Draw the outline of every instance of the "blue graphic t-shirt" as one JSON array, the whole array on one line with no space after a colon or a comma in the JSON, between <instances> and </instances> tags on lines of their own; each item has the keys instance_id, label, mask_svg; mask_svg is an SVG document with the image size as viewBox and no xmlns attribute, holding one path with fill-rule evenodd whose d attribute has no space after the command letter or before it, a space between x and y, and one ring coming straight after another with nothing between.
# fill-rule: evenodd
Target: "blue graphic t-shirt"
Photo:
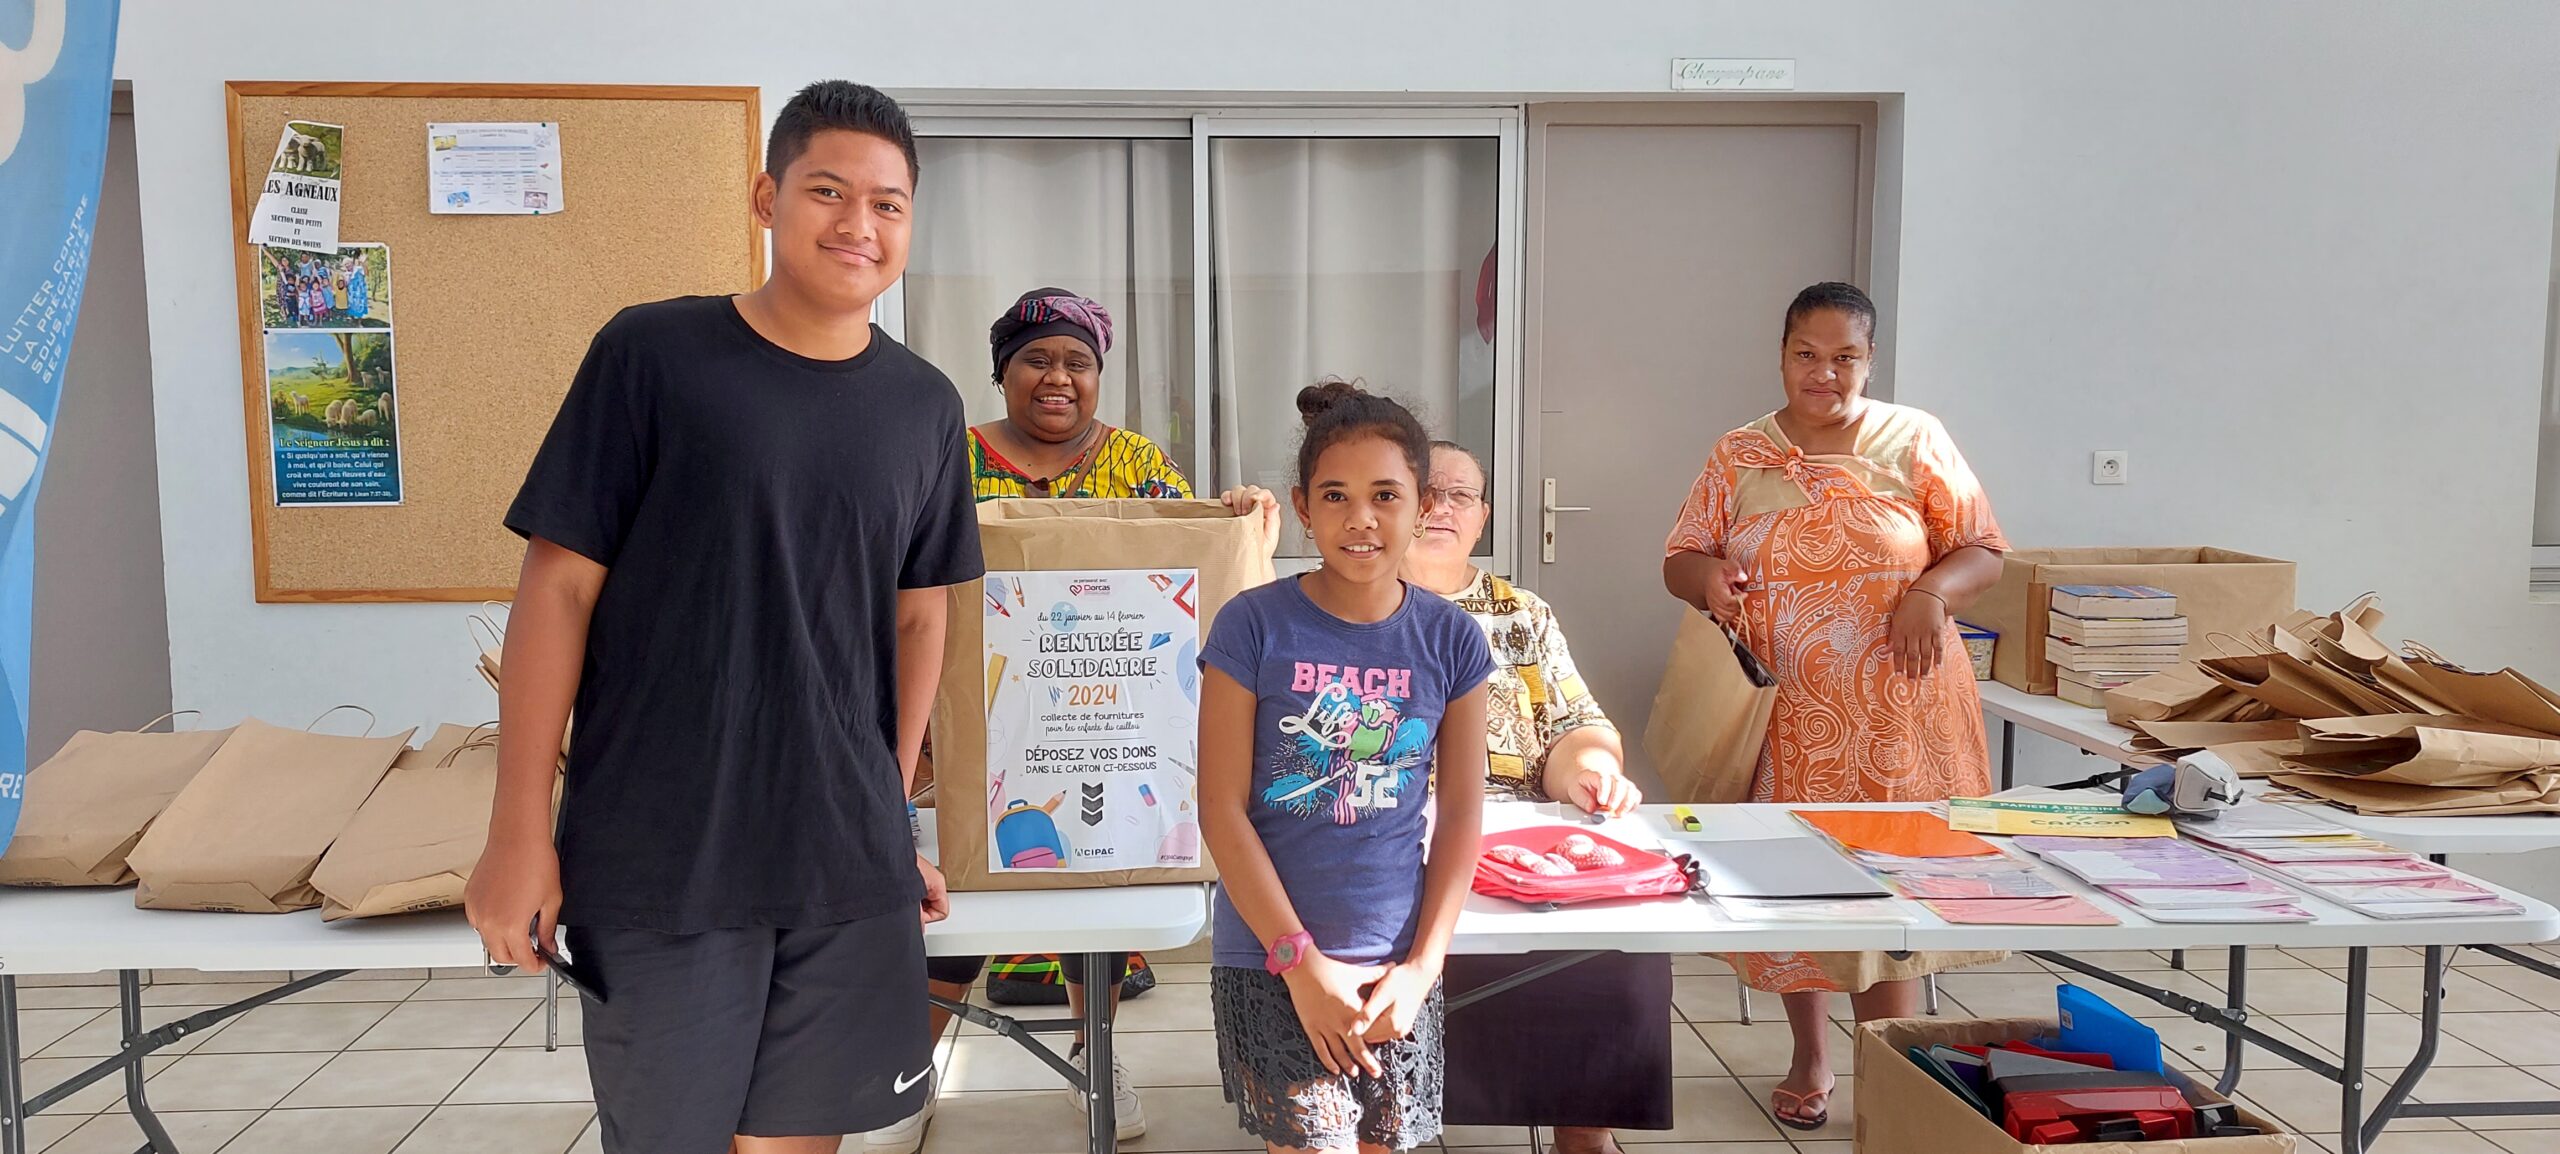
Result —
<instances>
[{"instance_id":1,"label":"blue graphic t-shirt","mask_svg":"<svg viewBox=\"0 0 2560 1154\"><path fill-rule=\"evenodd\" d=\"M1483 629L1453 602L1408 585L1402 607L1383 621L1365 625L1341 620L1313 604L1293 577L1243 592L1219 611L1201 659L1255 693L1254 753L1249 816L1301 921L1325 955L1354 965L1399 961L1411 946L1419 911L1437 729L1448 702L1484 684L1494 667ZM1267 952L1221 889L1214 910L1213 961L1219 965L1260 968Z\"/></svg>"}]
</instances>

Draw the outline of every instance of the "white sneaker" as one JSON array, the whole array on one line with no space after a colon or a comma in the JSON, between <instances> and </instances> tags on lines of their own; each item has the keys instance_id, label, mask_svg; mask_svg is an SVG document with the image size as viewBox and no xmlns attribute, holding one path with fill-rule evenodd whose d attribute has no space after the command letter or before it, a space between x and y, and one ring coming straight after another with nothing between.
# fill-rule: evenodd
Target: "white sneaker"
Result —
<instances>
[{"instance_id":1,"label":"white sneaker","mask_svg":"<svg viewBox=\"0 0 2560 1154\"><path fill-rule=\"evenodd\" d=\"M1115 1054L1112 1073L1113 1097L1115 1108L1115 1136L1118 1141L1129 1141L1144 1135L1147 1127L1143 1106L1129 1083L1127 1071ZM1088 1071L1086 1052L1079 1048L1069 1058L1080 1074ZM1070 1089L1068 1093L1080 1113L1085 1111L1087 1103L1084 1094Z\"/></svg>"},{"instance_id":2,"label":"white sneaker","mask_svg":"<svg viewBox=\"0 0 2560 1154\"><path fill-rule=\"evenodd\" d=\"M938 1088L938 1073L928 1075L923 1106L913 1115L888 1127L871 1131L863 1136L862 1148L865 1154L917 1154L923 1144L927 1127L934 1114Z\"/></svg>"}]
</instances>

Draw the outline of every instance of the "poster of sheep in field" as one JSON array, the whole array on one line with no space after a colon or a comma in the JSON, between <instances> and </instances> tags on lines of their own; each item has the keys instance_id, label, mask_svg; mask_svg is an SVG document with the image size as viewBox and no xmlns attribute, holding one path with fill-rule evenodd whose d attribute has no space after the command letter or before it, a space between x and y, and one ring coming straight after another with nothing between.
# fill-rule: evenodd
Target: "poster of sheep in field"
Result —
<instances>
[{"instance_id":1,"label":"poster of sheep in field","mask_svg":"<svg viewBox=\"0 0 2560 1154\"><path fill-rule=\"evenodd\" d=\"M281 506L352 506L400 504L402 492L392 334L380 331L269 331L265 343L275 503Z\"/></svg>"}]
</instances>

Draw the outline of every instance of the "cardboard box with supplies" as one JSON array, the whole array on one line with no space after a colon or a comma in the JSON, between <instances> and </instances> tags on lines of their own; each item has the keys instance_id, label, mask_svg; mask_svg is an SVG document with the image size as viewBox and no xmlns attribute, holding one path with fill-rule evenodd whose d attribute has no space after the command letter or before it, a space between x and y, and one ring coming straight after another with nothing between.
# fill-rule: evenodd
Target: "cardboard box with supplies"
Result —
<instances>
[{"instance_id":1,"label":"cardboard box with supplies","mask_svg":"<svg viewBox=\"0 0 2560 1154\"><path fill-rule=\"evenodd\" d=\"M2257 632L2286 619L2296 608L2296 567L2292 562L2211 547L2108 547L2096 548L2018 549L2004 555L2003 576L1967 613L1967 620L1997 633L1993 678L2028 693L2056 694L2057 671L2046 655L2054 590L2061 586L2145 586L2172 593L2187 624L2183 652L2189 656L2212 652L2212 635Z\"/></svg>"},{"instance_id":2,"label":"cardboard box with supplies","mask_svg":"<svg viewBox=\"0 0 2560 1154\"><path fill-rule=\"evenodd\" d=\"M1862 1024L1857 1035L1855 1148L1858 1154L2289 1154L2301 1147L2272 1121L2235 1105L2181 1074L2107 1076L2110 1056L2045 1049L2032 1041L2058 1032L2051 1018L1968 1019L1890 1019ZM1985 1101L1971 1079L1998 1077L2014 1110ZM2012 1132L2078 1134L2069 1141L2052 1144L2023 1140ZM1959 1072L1954 1066L1977 1061L1981 1071ZM1924 1066L1913 1053L1943 1058ZM2218 1129L2233 1136L2207 1136Z\"/></svg>"}]
</instances>

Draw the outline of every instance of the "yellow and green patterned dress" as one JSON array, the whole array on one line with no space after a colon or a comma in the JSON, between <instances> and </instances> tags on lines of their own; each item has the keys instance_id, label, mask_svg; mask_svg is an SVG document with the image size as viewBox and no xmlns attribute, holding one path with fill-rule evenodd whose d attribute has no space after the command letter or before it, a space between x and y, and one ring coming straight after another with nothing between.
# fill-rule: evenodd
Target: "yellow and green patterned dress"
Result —
<instances>
[{"instance_id":1,"label":"yellow and green patterned dress","mask_svg":"<svg viewBox=\"0 0 2560 1154\"><path fill-rule=\"evenodd\" d=\"M1002 455L974 428L968 434L971 475L975 498L981 502L994 499L1036 497L1191 499L1194 494L1189 482L1153 442L1137 432L1105 425L1086 454L1049 481L1032 478Z\"/></svg>"}]
</instances>

